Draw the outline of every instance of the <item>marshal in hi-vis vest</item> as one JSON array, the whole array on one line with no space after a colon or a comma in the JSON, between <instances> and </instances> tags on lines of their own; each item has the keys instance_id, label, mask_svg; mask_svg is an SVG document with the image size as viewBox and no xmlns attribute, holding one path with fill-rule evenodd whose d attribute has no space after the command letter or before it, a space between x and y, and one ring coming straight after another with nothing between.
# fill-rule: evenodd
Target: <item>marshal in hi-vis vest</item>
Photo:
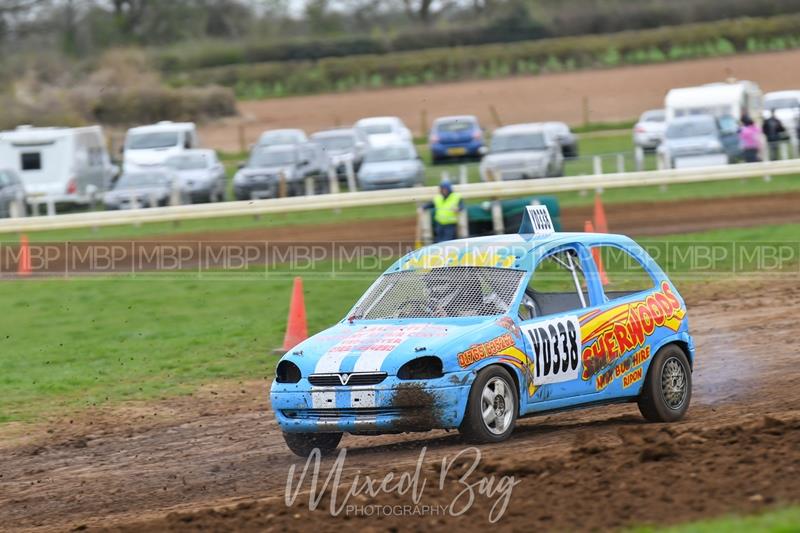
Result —
<instances>
[{"instance_id":1,"label":"marshal in hi-vis vest","mask_svg":"<svg viewBox=\"0 0 800 533\"><path fill-rule=\"evenodd\" d=\"M437 224L446 225L456 224L458 221L458 207L462 197L456 193L451 193L445 198L442 194L437 194L434 200L435 213L434 218Z\"/></svg>"}]
</instances>

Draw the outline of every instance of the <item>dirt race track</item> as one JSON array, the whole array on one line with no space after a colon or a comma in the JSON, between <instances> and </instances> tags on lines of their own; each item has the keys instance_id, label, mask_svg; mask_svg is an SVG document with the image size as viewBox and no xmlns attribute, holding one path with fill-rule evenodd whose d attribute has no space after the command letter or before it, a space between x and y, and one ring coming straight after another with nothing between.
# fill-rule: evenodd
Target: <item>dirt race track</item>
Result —
<instances>
[{"instance_id":1,"label":"dirt race track","mask_svg":"<svg viewBox=\"0 0 800 533\"><path fill-rule=\"evenodd\" d=\"M487 476L513 476L515 482L506 513L495 527L505 530L605 530L641 523L674 523L732 512L749 513L800 501L800 389L797 385L798 368L796 307L800 294L796 278L759 285L745 282L694 286L685 292L697 348L692 405L685 421L671 425L645 424L633 403L522 420L508 443L481 447L482 458L473 473L457 460L439 491L440 460L452 458L466 447L456 434L443 432L377 437L345 437L343 444L348 448L338 500L340 504L357 472L380 479L388 472L413 475L422 446L427 447L420 476L426 481L420 505L462 505L453 502L463 473L467 484ZM267 405L267 382L251 382L204 388L190 397L97 410L29 430L9 425L2 427L0 482L0 528L16 529L161 530L342 530L406 529L419 530L486 529L492 506L500 497L475 494L475 504L463 515L363 517L352 514L331 518L327 496L317 511L308 511L308 479L293 507L285 506L284 495L290 465L304 465L286 449ZM350 504L411 505L411 494L351 497ZM321 471L323 481L333 462L326 458Z\"/></svg>"},{"instance_id":2,"label":"dirt race track","mask_svg":"<svg viewBox=\"0 0 800 533\"><path fill-rule=\"evenodd\" d=\"M206 125L200 132L204 144L224 151L238 151L240 147L238 125L245 124L245 146L254 142L262 131L272 128L300 127L310 132L337 125L348 125L365 116L398 115L416 135L422 135L422 114L426 111L428 123L439 116L469 113L477 115L487 129L497 126L488 106L493 105L504 124L555 119L578 125L584 121L583 102L587 99L590 122L630 120L648 108L662 107L666 92L672 88L722 81L731 77L756 81L765 92L800 87L800 50L782 52L741 55L670 63L509 78L426 85L416 87L280 98L241 102L239 106L241 117Z\"/></svg>"}]
</instances>

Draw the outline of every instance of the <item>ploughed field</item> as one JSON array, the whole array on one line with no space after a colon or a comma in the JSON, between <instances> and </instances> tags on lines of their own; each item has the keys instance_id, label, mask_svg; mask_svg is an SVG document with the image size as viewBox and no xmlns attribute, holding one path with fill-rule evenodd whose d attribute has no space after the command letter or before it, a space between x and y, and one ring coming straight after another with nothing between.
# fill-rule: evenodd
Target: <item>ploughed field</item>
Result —
<instances>
[{"instance_id":1,"label":"ploughed field","mask_svg":"<svg viewBox=\"0 0 800 533\"><path fill-rule=\"evenodd\" d=\"M775 53L746 54L696 60L598 70L591 70L491 80L479 80L401 88L268 99L238 103L241 117L209 124L200 131L204 145L229 152L240 150L238 124L245 123L245 145L254 142L262 131L273 128L299 127L310 132L338 125L349 125L365 116L398 115L415 134L422 135L423 119L428 127L434 118L447 115L476 114L488 130L497 127L490 106L494 108L503 124L556 120L578 125L588 119L593 123L633 119L646 109L662 107L667 91L673 88L723 81L731 77L757 82L765 92L800 87L800 71L796 68L800 55L800 50ZM584 98L588 109L588 118L584 112Z\"/></svg>"},{"instance_id":2,"label":"ploughed field","mask_svg":"<svg viewBox=\"0 0 800 533\"><path fill-rule=\"evenodd\" d=\"M466 446L454 432L343 438L347 450L336 507L340 507L357 472L380 480L389 472L413 477L424 446L419 479L428 481L421 493L420 506L448 506L455 512L463 502L465 485L485 479L516 481L498 526L503 529L603 530L644 523L675 523L727 513L749 513L800 501L800 390L797 386L797 304L800 288L791 280L695 283L683 289L697 346L692 405L684 422L668 425L645 423L632 403L521 420L512 438L503 444L479 447L481 459L471 472L474 450L451 462ZM488 517L502 508L505 492L496 486L490 497L473 484L474 505L462 515L396 516L331 516L331 495L322 497L318 511L308 512L310 483L307 478L291 508L283 502L290 467L301 470L305 463L287 450L268 407L267 380L208 386L190 396L95 409L20 431L13 423L1 427L3 461L0 470L0 523L5 528L83 528L131 531L193 528L259 530L368 528L439 529L486 529ZM351 495L348 504L412 505L412 494L380 493L374 497ZM333 466L333 458L322 461L321 482ZM450 467L439 491L442 458Z\"/></svg>"}]
</instances>

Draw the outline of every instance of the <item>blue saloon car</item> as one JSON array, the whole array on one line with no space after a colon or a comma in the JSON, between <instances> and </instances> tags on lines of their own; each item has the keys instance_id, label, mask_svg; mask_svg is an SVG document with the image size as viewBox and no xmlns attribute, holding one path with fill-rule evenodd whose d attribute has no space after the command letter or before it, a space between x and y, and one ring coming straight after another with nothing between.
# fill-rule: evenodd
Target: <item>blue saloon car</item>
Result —
<instances>
[{"instance_id":1,"label":"blue saloon car","mask_svg":"<svg viewBox=\"0 0 800 533\"><path fill-rule=\"evenodd\" d=\"M455 159L480 159L487 151L484 141L483 131L476 117L465 114L465 116L452 116L437 118L433 124L429 136L429 146L434 164Z\"/></svg>"},{"instance_id":2,"label":"blue saloon car","mask_svg":"<svg viewBox=\"0 0 800 533\"><path fill-rule=\"evenodd\" d=\"M636 402L645 420L664 422L682 419L690 403L694 344L689 333L686 306L678 291L651 257L631 239L621 235L553 232L545 206L531 207L519 234L458 240L421 248L402 257L374 282L341 322L301 343L281 358L271 390L272 407L289 449L301 456L315 448L332 453L344 433L360 435L457 428L467 442L499 442L509 437L518 418L577 407L617 402Z\"/></svg>"}]
</instances>

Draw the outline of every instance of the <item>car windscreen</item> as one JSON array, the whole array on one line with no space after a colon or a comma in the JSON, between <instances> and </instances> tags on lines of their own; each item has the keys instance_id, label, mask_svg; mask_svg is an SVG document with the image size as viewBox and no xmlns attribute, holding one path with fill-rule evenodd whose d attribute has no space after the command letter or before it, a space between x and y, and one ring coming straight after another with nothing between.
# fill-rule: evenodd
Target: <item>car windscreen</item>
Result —
<instances>
[{"instance_id":1,"label":"car windscreen","mask_svg":"<svg viewBox=\"0 0 800 533\"><path fill-rule=\"evenodd\" d=\"M361 129L369 135L384 134L388 134L392 132L392 128L390 124L384 123L380 123L378 124L370 124L362 126Z\"/></svg>"},{"instance_id":2,"label":"car windscreen","mask_svg":"<svg viewBox=\"0 0 800 533\"><path fill-rule=\"evenodd\" d=\"M435 125L435 130L439 132L448 133L460 133L473 130L477 127L474 121L462 119L452 119L454 120L441 121Z\"/></svg>"},{"instance_id":3,"label":"car windscreen","mask_svg":"<svg viewBox=\"0 0 800 533\"><path fill-rule=\"evenodd\" d=\"M352 135L347 134L347 135L329 135L313 137L313 141L321 146L326 150L345 150L352 149L355 144L355 137Z\"/></svg>"},{"instance_id":4,"label":"car windscreen","mask_svg":"<svg viewBox=\"0 0 800 533\"><path fill-rule=\"evenodd\" d=\"M165 174L157 172L144 172L142 173L137 173L123 174L116 183L115 189L128 189L144 187L151 187L165 185L169 182L169 177Z\"/></svg>"},{"instance_id":5,"label":"car windscreen","mask_svg":"<svg viewBox=\"0 0 800 533\"><path fill-rule=\"evenodd\" d=\"M178 132L153 132L151 133L144 133L130 134L127 139L125 148L129 150L150 149L167 148L179 145L179 136Z\"/></svg>"},{"instance_id":6,"label":"car windscreen","mask_svg":"<svg viewBox=\"0 0 800 533\"><path fill-rule=\"evenodd\" d=\"M800 99L794 98L775 98L777 99L764 100L764 107L766 110L789 109L795 109L800 108Z\"/></svg>"},{"instance_id":7,"label":"car windscreen","mask_svg":"<svg viewBox=\"0 0 800 533\"><path fill-rule=\"evenodd\" d=\"M298 134L293 132L279 132L275 132L267 133L261 136L259 140L259 144L266 145L295 144L303 141Z\"/></svg>"},{"instance_id":8,"label":"car windscreen","mask_svg":"<svg viewBox=\"0 0 800 533\"><path fill-rule=\"evenodd\" d=\"M507 312L513 302L525 273L521 270L489 267L456 266L419 270L409 270L383 274L359 301L352 314L352 318L363 319L420 318L493 316Z\"/></svg>"},{"instance_id":9,"label":"car windscreen","mask_svg":"<svg viewBox=\"0 0 800 533\"><path fill-rule=\"evenodd\" d=\"M266 167L288 165L294 165L297 159L297 153L295 149L287 150L262 150L256 149L252 153L247 165L249 167Z\"/></svg>"},{"instance_id":10,"label":"car windscreen","mask_svg":"<svg viewBox=\"0 0 800 533\"><path fill-rule=\"evenodd\" d=\"M177 170L196 170L208 168L208 158L203 154L185 154L171 157L166 162L167 165Z\"/></svg>"},{"instance_id":11,"label":"car windscreen","mask_svg":"<svg viewBox=\"0 0 800 533\"><path fill-rule=\"evenodd\" d=\"M398 161L413 160L416 156L413 148L406 146L384 146L386 147L374 148L367 152L364 159L365 162L379 162Z\"/></svg>"},{"instance_id":12,"label":"car windscreen","mask_svg":"<svg viewBox=\"0 0 800 533\"><path fill-rule=\"evenodd\" d=\"M665 135L667 139L674 139L696 137L715 135L717 132L715 124L712 120L703 120L693 121L679 121L670 123L667 128Z\"/></svg>"},{"instance_id":13,"label":"car windscreen","mask_svg":"<svg viewBox=\"0 0 800 533\"><path fill-rule=\"evenodd\" d=\"M532 150L543 150L547 149L545 137L543 133L535 132L537 133L524 133L495 135L492 139L491 148L491 152L502 152Z\"/></svg>"}]
</instances>

